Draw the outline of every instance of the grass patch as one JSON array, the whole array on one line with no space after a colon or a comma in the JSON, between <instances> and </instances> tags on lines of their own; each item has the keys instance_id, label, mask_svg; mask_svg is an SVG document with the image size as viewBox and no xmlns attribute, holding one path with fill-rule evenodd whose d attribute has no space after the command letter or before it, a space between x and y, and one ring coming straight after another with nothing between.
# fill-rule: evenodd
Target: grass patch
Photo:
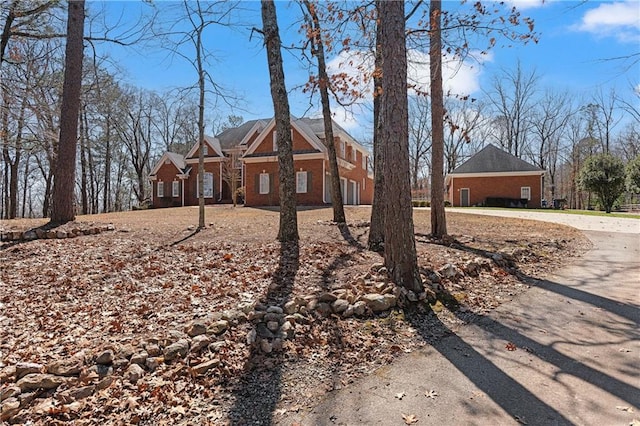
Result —
<instances>
[{"instance_id":1,"label":"grass patch","mask_svg":"<svg viewBox=\"0 0 640 426\"><path fill-rule=\"evenodd\" d=\"M640 219L640 214L636 214L616 212L608 213L603 211L589 210L578 210L568 209L564 210L544 209L520 209L523 211L546 213L553 213L577 215L597 216L636 219ZM513 211L519 209L494 207L469 207L469 209L476 210L485 210L508 211Z\"/></svg>"}]
</instances>

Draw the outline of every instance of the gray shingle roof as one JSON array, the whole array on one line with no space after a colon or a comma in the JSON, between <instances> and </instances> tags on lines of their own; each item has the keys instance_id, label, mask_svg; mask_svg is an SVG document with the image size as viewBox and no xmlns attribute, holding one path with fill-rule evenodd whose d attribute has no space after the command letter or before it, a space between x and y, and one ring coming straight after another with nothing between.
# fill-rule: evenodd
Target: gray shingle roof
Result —
<instances>
[{"instance_id":1,"label":"gray shingle roof","mask_svg":"<svg viewBox=\"0 0 640 426\"><path fill-rule=\"evenodd\" d=\"M263 122L265 126L271 119L259 119L257 120L250 120L244 123L238 127L226 129L217 136L217 138L220 142L221 148L224 149L229 149L234 147L238 145L247 134L254 126L258 122Z\"/></svg>"},{"instance_id":2,"label":"gray shingle roof","mask_svg":"<svg viewBox=\"0 0 640 426\"><path fill-rule=\"evenodd\" d=\"M450 174L474 173L519 172L543 172L543 170L501 149L489 144L482 149L465 162L453 170Z\"/></svg>"},{"instance_id":3,"label":"gray shingle roof","mask_svg":"<svg viewBox=\"0 0 640 426\"><path fill-rule=\"evenodd\" d=\"M167 157L169 157L174 164L182 171L184 170L186 165L184 157L180 154L171 152L166 152Z\"/></svg>"}]
</instances>

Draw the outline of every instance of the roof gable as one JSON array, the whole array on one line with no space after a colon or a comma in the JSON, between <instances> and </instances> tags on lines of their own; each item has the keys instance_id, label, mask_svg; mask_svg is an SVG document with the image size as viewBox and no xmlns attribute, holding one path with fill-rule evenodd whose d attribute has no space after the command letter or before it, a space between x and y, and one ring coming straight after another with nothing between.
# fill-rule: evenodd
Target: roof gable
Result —
<instances>
[{"instance_id":1,"label":"roof gable","mask_svg":"<svg viewBox=\"0 0 640 426\"><path fill-rule=\"evenodd\" d=\"M291 128L297 132L303 137L305 141L309 143L313 149L321 152L325 152L326 148L322 142L306 124L297 119L291 118ZM249 156L253 154L256 149L263 143L273 144L273 141L270 137L275 127L275 119L271 119L267 125L262 130L259 135L249 146L244 156Z\"/></svg>"},{"instance_id":2,"label":"roof gable","mask_svg":"<svg viewBox=\"0 0 640 426\"><path fill-rule=\"evenodd\" d=\"M180 174L184 173L186 169L186 165L185 158L181 155L176 153L170 152L165 152L155 165L150 174L151 176L156 175L162 166L168 161L175 166Z\"/></svg>"},{"instance_id":3,"label":"roof gable","mask_svg":"<svg viewBox=\"0 0 640 426\"><path fill-rule=\"evenodd\" d=\"M220 143L218 139L211 136L204 135L204 141L209 148L209 156L213 156L213 152L219 157L224 157L224 155L221 148ZM195 158L197 157L196 153L198 152L199 143L197 141L192 147L188 153L185 158Z\"/></svg>"},{"instance_id":4,"label":"roof gable","mask_svg":"<svg viewBox=\"0 0 640 426\"><path fill-rule=\"evenodd\" d=\"M482 149L465 162L453 170L450 174L485 173L531 172L543 172L543 170L491 144L489 144Z\"/></svg>"},{"instance_id":5,"label":"roof gable","mask_svg":"<svg viewBox=\"0 0 640 426\"><path fill-rule=\"evenodd\" d=\"M268 119L257 119L248 121L237 127L230 128L226 129L217 136L217 138L220 142L221 148L225 150L247 145L247 141L255 134L261 132L270 120Z\"/></svg>"}]
</instances>

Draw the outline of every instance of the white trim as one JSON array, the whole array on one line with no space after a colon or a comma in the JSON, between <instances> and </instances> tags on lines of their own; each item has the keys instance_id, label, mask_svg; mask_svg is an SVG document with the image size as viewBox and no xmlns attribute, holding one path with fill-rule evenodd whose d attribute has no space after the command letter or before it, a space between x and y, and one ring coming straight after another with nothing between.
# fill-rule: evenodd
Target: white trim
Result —
<instances>
[{"instance_id":1,"label":"white trim","mask_svg":"<svg viewBox=\"0 0 640 426\"><path fill-rule=\"evenodd\" d=\"M337 158L338 166L339 166L348 170L352 170L355 169L356 166L348 161L341 158Z\"/></svg>"},{"instance_id":2,"label":"white trim","mask_svg":"<svg viewBox=\"0 0 640 426\"><path fill-rule=\"evenodd\" d=\"M292 118L290 121L292 130L296 130L313 148L318 150L324 154L326 151L326 147L314 133L313 138L299 127ZM270 121L250 146L249 146L244 155L249 155L253 153L259 145L263 143L268 135L275 132L275 120L271 119Z\"/></svg>"},{"instance_id":3,"label":"white trim","mask_svg":"<svg viewBox=\"0 0 640 426\"><path fill-rule=\"evenodd\" d=\"M219 166L220 187L219 185L220 196L218 200L219 201L221 201L223 196L223 166L221 161L219 164L220 168ZM231 185L229 185L229 186L231 190Z\"/></svg>"},{"instance_id":4,"label":"white trim","mask_svg":"<svg viewBox=\"0 0 640 426\"><path fill-rule=\"evenodd\" d=\"M156 193L158 198L163 198L164 196L164 182L162 181L158 181L157 184L156 189ZM162 191L160 191L160 188L162 188Z\"/></svg>"},{"instance_id":5,"label":"white trim","mask_svg":"<svg viewBox=\"0 0 640 426\"><path fill-rule=\"evenodd\" d=\"M238 145L238 146L245 145L247 144L249 139L254 133L258 132L258 135L261 131L261 127L268 125L262 120L258 120L247 133L243 138Z\"/></svg>"},{"instance_id":6,"label":"white trim","mask_svg":"<svg viewBox=\"0 0 640 426\"><path fill-rule=\"evenodd\" d=\"M182 170L179 166L179 165L175 163L171 157L165 152L155 165L150 174L150 178L158 173L159 169L164 165L165 165L165 161L169 160L176 168L179 172L182 172Z\"/></svg>"},{"instance_id":7,"label":"white trim","mask_svg":"<svg viewBox=\"0 0 640 426\"><path fill-rule=\"evenodd\" d=\"M253 157L243 158L243 162L248 163L252 163L273 162L278 161L278 156L267 156ZM299 160L321 159L324 160L326 159L324 153L307 153L303 154L294 154L294 161Z\"/></svg>"},{"instance_id":8,"label":"white trim","mask_svg":"<svg viewBox=\"0 0 640 426\"><path fill-rule=\"evenodd\" d=\"M326 163L324 160L322 163L323 168L322 179L322 195L323 203L326 204L327 204L326 195L326 175L327 175L325 167L326 167Z\"/></svg>"},{"instance_id":9,"label":"white trim","mask_svg":"<svg viewBox=\"0 0 640 426\"><path fill-rule=\"evenodd\" d=\"M524 171L502 172L490 172L468 173L452 173L448 174L445 178L445 185L448 185L450 181L454 178L463 178L486 177L498 177L521 176L540 176L545 175L546 171L541 170L539 171Z\"/></svg>"},{"instance_id":10,"label":"white trim","mask_svg":"<svg viewBox=\"0 0 640 426\"><path fill-rule=\"evenodd\" d=\"M260 173L259 176L259 191L258 191L260 195L265 195L270 193L270 177L268 173ZM266 192L263 187L263 183L266 183ZM263 182L263 177L267 178Z\"/></svg>"},{"instance_id":11,"label":"white trim","mask_svg":"<svg viewBox=\"0 0 640 426\"><path fill-rule=\"evenodd\" d=\"M184 201L185 193L184 189L185 181L184 179L181 179L182 192L181 193L181 204L183 208L184 206Z\"/></svg>"},{"instance_id":12,"label":"white trim","mask_svg":"<svg viewBox=\"0 0 640 426\"><path fill-rule=\"evenodd\" d=\"M172 181L172 198L176 198L177 197L180 195L180 190L179 181L174 181L176 180Z\"/></svg>"},{"instance_id":13,"label":"white trim","mask_svg":"<svg viewBox=\"0 0 640 426\"><path fill-rule=\"evenodd\" d=\"M296 172L296 193L308 193L308 173L309 172L300 170ZM301 177L304 176L304 178Z\"/></svg>"},{"instance_id":14,"label":"white trim","mask_svg":"<svg viewBox=\"0 0 640 426\"><path fill-rule=\"evenodd\" d=\"M224 158L227 158L225 157L208 157L203 159L203 163L212 163L224 161ZM197 164L199 163L199 159L197 158L189 158L184 161L188 164Z\"/></svg>"},{"instance_id":15,"label":"white trim","mask_svg":"<svg viewBox=\"0 0 640 426\"><path fill-rule=\"evenodd\" d=\"M203 178L203 182L204 184L204 179L207 175L211 175L211 195L207 195L204 191L205 189L206 191L206 184L203 189L203 194L204 198L213 198L214 190L214 180L213 173L211 172L206 172L205 170ZM199 177L197 173L196 176L196 198L199 198L200 194L199 181Z\"/></svg>"},{"instance_id":16,"label":"white trim","mask_svg":"<svg viewBox=\"0 0 640 426\"><path fill-rule=\"evenodd\" d=\"M224 154L222 153L219 141L217 138L205 135L204 137L204 141L219 157L224 157ZM185 157L186 158L191 158L197 151L199 146L199 142L196 142L192 147ZM196 159L199 157L195 157Z\"/></svg>"},{"instance_id":17,"label":"white trim","mask_svg":"<svg viewBox=\"0 0 640 426\"><path fill-rule=\"evenodd\" d=\"M526 198L529 202L531 199L531 187L529 186L523 186L519 188L521 192L520 197L522 199ZM523 190L527 190L526 191L528 194L527 198L523 196Z\"/></svg>"}]
</instances>

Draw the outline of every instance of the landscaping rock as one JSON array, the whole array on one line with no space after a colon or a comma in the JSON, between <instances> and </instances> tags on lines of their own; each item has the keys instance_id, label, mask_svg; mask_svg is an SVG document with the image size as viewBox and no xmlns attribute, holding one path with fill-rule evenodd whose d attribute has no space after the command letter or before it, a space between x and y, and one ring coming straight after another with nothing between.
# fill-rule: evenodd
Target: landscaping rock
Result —
<instances>
[{"instance_id":1,"label":"landscaping rock","mask_svg":"<svg viewBox=\"0 0 640 426\"><path fill-rule=\"evenodd\" d=\"M207 347L208 347L211 342L211 340L205 335L199 335L195 337L192 339L191 350L193 352L198 352Z\"/></svg>"},{"instance_id":2,"label":"landscaping rock","mask_svg":"<svg viewBox=\"0 0 640 426\"><path fill-rule=\"evenodd\" d=\"M327 292L325 292L318 297L318 302L331 303L332 303L338 299L338 298L335 294Z\"/></svg>"},{"instance_id":3,"label":"landscaping rock","mask_svg":"<svg viewBox=\"0 0 640 426\"><path fill-rule=\"evenodd\" d=\"M319 316L325 318L332 314L331 304L330 306L329 303L319 302L321 303L318 303L315 310Z\"/></svg>"},{"instance_id":4,"label":"landscaping rock","mask_svg":"<svg viewBox=\"0 0 640 426\"><path fill-rule=\"evenodd\" d=\"M44 367L42 364L21 362L16 364L15 369L15 376L17 380L29 374L35 373L39 373L43 371Z\"/></svg>"},{"instance_id":5,"label":"landscaping rock","mask_svg":"<svg viewBox=\"0 0 640 426\"><path fill-rule=\"evenodd\" d=\"M10 398L15 397L21 393L21 388L15 385L11 385L4 388L0 389L0 402Z\"/></svg>"},{"instance_id":6,"label":"landscaping rock","mask_svg":"<svg viewBox=\"0 0 640 426\"><path fill-rule=\"evenodd\" d=\"M164 351L164 361L171 361L180 358L184 358L187 354L189 350L189 343L186 339L182 339L166 347Z\"/></svg>"},{"instance_id":7,"label":"landscaping rock","mask_svg":"<svg viewBox=\"0 0 640 426\"><path fill-rule=\"evenodd\" d=\"M96 364L102 364L106 365L112 363L114 358L114 354L113 350L109 349L104 351L97 356L95 360Z\"/></svg>"},{"instance_id":8,"label":"landscaping rock","mask_svg":"<svg viewBox=\"0 0 640 426\"><path fill-rule=\"evenodd\" d=\"M146 351L142 351L140 352L135 354L131 356L130 363L132 364L145 365L147 359L149 355Z\"/></svg>"},{"instance_id":9,"label":"landscaping rock","mask_svg":"<svg viewBox=\"0 0 640 426\"><path fill-rule=\"evenodd\" d=\"M215 321L209 328L210 329L208 330L217 335L224 333L228 328L230 323L226 320L217 320L219 321Z\"/></svg>"},{"instance_id":10,"label":"landscaping rock","mask_svg":"<svg viewBox=\"0 0 640 426\"><path fill-rule=\"evenodd\" d=\"M193 337L201 335L206 334L207 330L207 325L205 321L201 320L197 320L190 323L186 329L186 333L191 337Z\"/></svg>"},{"instance_id":11,"label":"landscaping rock","mask_svg":"<svg viewBox=\"0 0 640 426\"><path fill-rule=\"evenodd\" d=\"M353 308L353 314L357 316L364 316L364 315L366 311L367 304L366 302L361 300L354 303Z\"/></svg>"},{"instance_id":12,"label":"landscaping rock","mask_svg":"<svg viewBox=\"0 0 640 426\"><path fill-rule=\"evenodd\" d=\"M32 373L28 374L19 380L16 384L20 389L22 393L23 392L31 390L43 389L47 390L50 389L54 389L61 385L66 380L61 377L50 374Z\"/></svg>"},{"instance_id":13,"label":"landscaping rock","mask_svg":"<svg viewBox=\"0 0 640 426\"><path fill-rule=\"evenodd\" d=\"M144 371L142 367L140 365L136 364L131 364L128 368L126 374L126 379L133 384L137 384L135 383L144 375Z\"/></svg>"},{"instance_id":14,"label":"landscaping rock","mask_svg":"<svg viewBox=\"0 0 640 426\"><path fill-rule=\"evenodd\" d=\"M19 412L20 408L20 401L16 398L9 398L0 404L0 421L4 423L6 421L13 417Z\"/></svg>"},{"instance_id":15,"label":"landscaping rock","mask_svg":"<svg viewBox=\"0 0 640 426\"><path fill-rule=\"evenodd\" d=\"M388 294L384 294L370 293L362 296L361 301L365 302L367 307L376 313L388 310L396 305L396 296Z\"/></svg>"},{"instance_id":16,"label":"landscaping rock","mask_svg":"<svg viewBox=\"0 0 640 426\"><path fill-rule=\"evenodd\" d=\"M205 373L209 370L219 365L221 360L217 359L211 359L213 360L206 361L199 364L193 367L192 368L193 372L198 375L201 375Z\"/></svg>"},{"instance_id":17,"label":"landscaping rock","mask_svg":"<svg viewBox=\"0 0 640 426\"><path fill-rule=\"evenodd\" d=\"M349 302L347 300L343 299L338 299L332 303L332 309L334 313L340 314L347 310L349 306Z\"/></svg>"},{"instance_id":18,"label":"landscaping rock","mask_svg":"<svg viewBox=\"0 0 640 426\"><path fill-rule=\"evenodd\" d=\"M47 371L48 373L60 376L76 376L80 374L83 364L82 360L75 358L70 358L72 359L58 360L51 363L47 366Z\"/></svg>"},{"instance_id":19,"label":"landscaping rock","mask_svg":"<svg viewBox=\"0 0 640 426\"><path fill-rule=\"evenodd\" d=\"M62 392L56 393L56 398L65 404L70 402L79 400L84 399L90 396L95 392L96 386L94 385L90 385L88 386L80 387L78 388L68 389Z\"/></svg>"}]
</instances>

